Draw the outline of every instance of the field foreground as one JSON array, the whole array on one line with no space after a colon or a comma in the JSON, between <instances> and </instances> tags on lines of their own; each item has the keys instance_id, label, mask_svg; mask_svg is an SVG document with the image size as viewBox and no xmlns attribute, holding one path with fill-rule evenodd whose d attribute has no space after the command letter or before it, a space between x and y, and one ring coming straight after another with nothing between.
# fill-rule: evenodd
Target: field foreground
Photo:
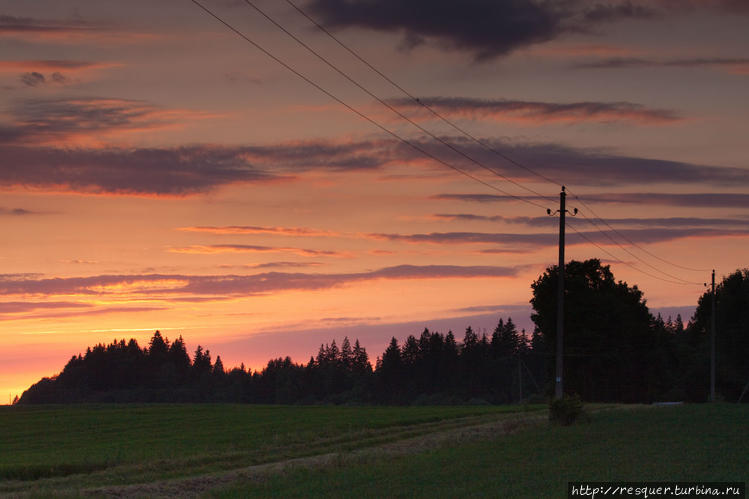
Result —
<instances>
[{"instance_id":1,"label":"field foreground","mask_svg":"<svg viewBox=\"0 0 749 499\"><path fill-rule=\"evenodd\" d=\"M545 406L409 407L312 407L221 405L105 405L99 406L0 407L0 495L21 496L223 496L460 496L482 494L489 496L565 497L568 480L675 481L746 480L749 440L745 430L749 410L746 405L693 405L669 407L592 406L590 421L571 427L549 426Z\"/></svg>"}]
</instances>

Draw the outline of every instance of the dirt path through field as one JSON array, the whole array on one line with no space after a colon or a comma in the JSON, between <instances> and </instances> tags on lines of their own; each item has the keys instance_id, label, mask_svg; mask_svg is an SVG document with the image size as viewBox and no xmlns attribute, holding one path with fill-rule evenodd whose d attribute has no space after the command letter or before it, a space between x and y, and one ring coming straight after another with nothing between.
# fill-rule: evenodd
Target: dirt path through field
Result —
<instances>
[{"instance_id":1,"label":"dirt path through field","mask_svg":"<svg viewBox=\"0 0 749 499\"><path fill-rule=\"evenodd\" d=\"M214 473L184 478L132 485L99 487L82 490L81 493L87 495L117 497L197 497L209 491L238 481L257 480L292 469L304 468L315 469L344 464L354 463L385 456L398 456L416 453L453 443L481 440L511 434L527 427L540 424L548 420L547 413L540 413L507 416L491 422L475 424L403 439L388 443L351 451L328 453L245 467L224 472Z\"/></svg>"}]
</instances>

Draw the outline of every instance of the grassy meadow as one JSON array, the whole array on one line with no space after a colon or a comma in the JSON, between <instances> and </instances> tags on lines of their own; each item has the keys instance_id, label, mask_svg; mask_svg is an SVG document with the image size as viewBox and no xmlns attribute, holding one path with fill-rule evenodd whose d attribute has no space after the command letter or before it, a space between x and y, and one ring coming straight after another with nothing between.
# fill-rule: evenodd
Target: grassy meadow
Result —
<instances>
[{"instance_id":1,"label":"grassy meadow","mask_svg":"<svg viewBox=\"0 0 749 499\"><path fill-rule=\"evenodd\" d=\"M546 406L388 407L207 405L129 405L0 407L0 495L89 495L246 497L251 496L366 496L405 496L440 497L476 495L514 497L564 497L569 480L687 481L745 480L749 466L748 405L708 404L665 407L621 406L591 406L589 421L569 427L548 425Z\"/></svg>"}]
</instances>

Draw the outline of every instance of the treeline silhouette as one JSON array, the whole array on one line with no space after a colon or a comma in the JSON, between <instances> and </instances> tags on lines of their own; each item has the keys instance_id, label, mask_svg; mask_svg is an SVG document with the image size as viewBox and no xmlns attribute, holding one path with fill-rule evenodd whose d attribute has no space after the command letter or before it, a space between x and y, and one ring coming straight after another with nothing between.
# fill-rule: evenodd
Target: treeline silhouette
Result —
<instances>
[{"instance_id":1,"label":"treeline silhouette","mask_svg":"<svg viewBox=\"0 0 749 499\"><path fill-rule=\"evenodd\" d=\"M121 402L227 402L305 404L406 404L509 403L521 400L543 400L553 392L556 313L557 267L550 267L532 285L535 329L530 338L509 319L500 319L493 332L478 334L469 326L459 342L451 331L446 334L424 330L419 336L410 335L401 343L394 337L384 352L372 363L365 348L347 338L324 345L306 364L293 362L290 357L271 359L262 370L253 371L242 366L226 369L220 357L213 360L210 351L198 346L191 358L181 337L171 342L156 331L145 348L132 339L98 345L72 358L57 376L42 379L23 393L18 403ZM705 401L709 386L709 334L712 309L710 291L701 296L694 316L686 326L681 317L664 319L650 313L639 288L615 280L610 268L593 259L582 262L572 261L565 265L565 353L564 372L565 392L579 394L585 401L648 402L659 400ZM727 400L737 400L749 387L749 272L746 268L728 276L716 287L718 368L717 391Z\"/></svg>"},{"instance_id":2,"label":"treeline silhouette","mask_svg":"<svg viewBox=\"0 0 749 499\"><path fill-rule=\"evenodd\" d=\"M534 335L532 341L527 341L512 321L501 319L491 336L476 334L471 327L467 328L462 342L458 342L452 332L443 334L425 329L418 338L411 334L401 346L394 337L384 353L372 364L365 348L356 340L353 347L346 336L339 347L335 341L321 346L316 356L312 356L306 364L296 363L288 357L270 360L262 370L254 371L241 366L226 370L219 355L213 362L210 351L198 346L191 359L181 336L172 342L156 331L146 347L141 348L135 339L114 341L107 345L99 344L81 354L72 357L58 376L43 379L24 392L18 403L123 402L224 402L306 404L322 403L445 404L468 403L508 403L542 390L537 380L544 376L544 356L532 356L533 349L543 349L540 335Z\"/></svg>"}]
</instances>

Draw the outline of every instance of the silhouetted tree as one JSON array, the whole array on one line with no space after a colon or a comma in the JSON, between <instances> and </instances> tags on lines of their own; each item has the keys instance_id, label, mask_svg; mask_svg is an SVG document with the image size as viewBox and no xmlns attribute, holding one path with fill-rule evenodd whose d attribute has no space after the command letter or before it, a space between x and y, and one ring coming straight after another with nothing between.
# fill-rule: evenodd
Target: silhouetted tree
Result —
<instances>
[{"instance_id":1,"label":"silhouetted tree","mask_svg":"<svg viewBox=\"0 0 749 499\"><path fill-rule=\"evenodd\" d=\"M716 286L716 391L728 400L737 400L743 388L749 380L749 313L749 269L740 269L723 278ZM686 341L694 363L693 369L703 375L690 380L692 393L706 393L709 389L709 341L711 328L712 302L712 291L706 291L699 299L697 308L688 329Z\"/></svg>"},{"instance_id":2,"label":"silhouetted tree","mask_svg":"<svg viewBox=\"0 0 749 499\"><path fill-rule=\"evenodd\" d=\"M650 326L653 319L637 286L630 287L623 281L616 282L609 266L603 266L597 258L582 262L572 261L565 265L565 286L564 347L565 391L578 393L586 400L635 402L653 400L657 395L658 376L664 375L663 368L654 362L655 339ZM531 301L534 311L532 319L548 345L555 345L556 331L556 300L558 267L550 267L532 284L533 296Z\"/></svg>"}]
</instances>

